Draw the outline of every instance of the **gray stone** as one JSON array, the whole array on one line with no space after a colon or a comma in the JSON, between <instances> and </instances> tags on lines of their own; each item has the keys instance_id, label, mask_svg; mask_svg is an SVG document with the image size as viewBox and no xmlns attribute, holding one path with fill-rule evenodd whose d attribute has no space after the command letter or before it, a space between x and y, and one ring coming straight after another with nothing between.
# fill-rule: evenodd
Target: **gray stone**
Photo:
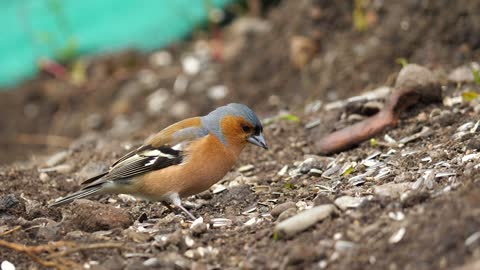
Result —
<instances>
[{"instance_id":1,"label":"gray stone","mask_svg":"<svg viewBox=\"0 0 480 270\"><path fill-rule=\"evenodd\" d=\"M412 184L410 183L395 183L391 182L393 183L388 183L378 186L374 186L374 193L381 196L396 198L402 195L403 193L412 188Z\"/></svg>"},{"instance_id":2,"label":"gray stone","mask_svg":"<svg viewBox=\"0 0 480 270\"><path fill-rule=\"evenodd\" d=\"M315 224L320 221L325 219L329 217L337 211L335 206L331 204L327 204L325 205L317 206L310 209L304 211L279 223L275 226L274 230L278 237L287 237L292 236L307 229Z\"/></svg>"},{"instance_id":3,"label":"gray stone","mask_svg":"<svg viewBox=\"0 0 480 270\"><path fill-rule=\"evenodd\" d=\"M362 197L342 196L338 198L334 202L337 207L344 211L348 209L349 208L356 208L360 206L366 199L367 198Z\"/></svg>"},{"instance_id":4,"label":"gray stone","mask_svg":"<svg viewBox=\"0 0 480 270\"><path fill-rule=\"evenodd\" d=\"M277 217L282 213L288 209L293 208L297 209L296 208L296 204L293 202L286 202L275 206L270 212L273 217Z\"/></svg>"}]
</instances>

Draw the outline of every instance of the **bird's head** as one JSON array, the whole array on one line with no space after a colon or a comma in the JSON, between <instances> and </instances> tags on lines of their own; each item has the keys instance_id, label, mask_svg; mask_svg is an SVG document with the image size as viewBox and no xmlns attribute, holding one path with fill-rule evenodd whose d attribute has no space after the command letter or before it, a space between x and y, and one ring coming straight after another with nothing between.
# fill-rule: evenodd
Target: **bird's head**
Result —
<instances>
[{"instance_id":1,"label":"bird's head","mask_svg":"<svg viewBox=\"0 0 480 270\"><path fill-rule=\"evenodd\" d=\"M263 135L263 128L261 122L252 110L243 104L232 103L218 108L211 112L207 115L202 117L202 125L206 128L222 142L227 146L238 146L242 147L248 143L250 143L268 150L266 142Z\"/></svg>"}]
</instances>

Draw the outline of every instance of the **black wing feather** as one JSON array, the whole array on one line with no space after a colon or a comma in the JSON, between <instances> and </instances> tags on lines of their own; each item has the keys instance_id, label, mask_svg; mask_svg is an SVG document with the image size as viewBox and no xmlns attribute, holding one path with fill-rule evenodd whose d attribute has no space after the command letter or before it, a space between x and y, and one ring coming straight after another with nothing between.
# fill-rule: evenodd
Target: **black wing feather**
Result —
<instances>
[{"instance_id":1,"label":"black wing feather","mask_svg":"<svg viewBox=\"0 0 480 270\"><path fill-rule=\"evenodd\" d=\"M128 179L151 171L158 170L174 165L180 164L183 159L183 152L172 148L169 146L154 147L150 145L145 145L129 153L117 161L110 169L110 171L89 179L81 184L86 184L83 189L94 187L110 181L119 181Z\"/></svg>"}]
</instances>

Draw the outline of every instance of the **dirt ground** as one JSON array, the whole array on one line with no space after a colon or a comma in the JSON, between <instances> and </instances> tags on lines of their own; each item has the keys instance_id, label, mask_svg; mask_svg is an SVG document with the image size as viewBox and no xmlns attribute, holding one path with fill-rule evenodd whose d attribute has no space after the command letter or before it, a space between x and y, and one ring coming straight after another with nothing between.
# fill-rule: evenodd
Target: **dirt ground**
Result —
<instances>
[{"instance_id":1,"label":"dirt ground","mask_svg":"<svg viewBox=\"0 0 480 270\"><path fill-rule=\"evenodd\" d=\"M208 34L200 33L164 51L146 54L127 52L82 59L84 69L69 67L87 79L54 78L46 71L12 91L0 92L0 262L9 261L19 269L45 269L47 264L62 269L453 269L480 269L480 179L479 98L480 82L470 70L478 69L480 48L480 2L472 1L282 1L257 18L238 18L230 25ZM216 107L232 101L244 103L252 107L263 120L269 151L248 146L234 169L208 191L187 199L185 203L194 215L203 218L203 222L192 222L157 203L149 203L126 196L99 196L57 208L46 207L53 200L76 190L83 180L103 170L149 135L171 123L190 116L204 114ZM359 121L377 112L384 102L385 96L367 100L347 98L384 87L392 87L404 62L416 63L430 69L441 86L443 102L428 104L419 103L402 114L399 123L351 149L337 154L320 155L315 143L325 134ZM327 217L294 234L284 236L277 233L277 223L315 207L334 204L336 208ZM75 246L60 242L55 249L36 251L37 261L20 250L23 246L54 245L58 241L67 241ZM416 133L416 139L405 139ZM100 243L106 247L91 246Z\"/></svg>"}]
</instances>

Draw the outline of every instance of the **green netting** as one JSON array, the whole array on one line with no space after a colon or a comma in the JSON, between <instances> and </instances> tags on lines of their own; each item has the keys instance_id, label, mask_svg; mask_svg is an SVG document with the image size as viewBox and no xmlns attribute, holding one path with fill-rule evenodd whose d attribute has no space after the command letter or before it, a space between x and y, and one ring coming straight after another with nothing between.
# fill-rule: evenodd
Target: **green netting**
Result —
<instances>
[{"instance_id":1,"label":"green netting","mask_svg":"<svg viewBox=\"0 0 480 270\"><path fill-rule=\"evenodd\" d=\"M0 86L10 86L36 73L38 59L42 57L66 57L111 51L127 48L134 48L142 50L150 50L164 46L184 36L206 19L208 9L214 7L221 7L233 0L0 0L0 23L3 29L0 39Z\"/></svg>"}]
</instances>

